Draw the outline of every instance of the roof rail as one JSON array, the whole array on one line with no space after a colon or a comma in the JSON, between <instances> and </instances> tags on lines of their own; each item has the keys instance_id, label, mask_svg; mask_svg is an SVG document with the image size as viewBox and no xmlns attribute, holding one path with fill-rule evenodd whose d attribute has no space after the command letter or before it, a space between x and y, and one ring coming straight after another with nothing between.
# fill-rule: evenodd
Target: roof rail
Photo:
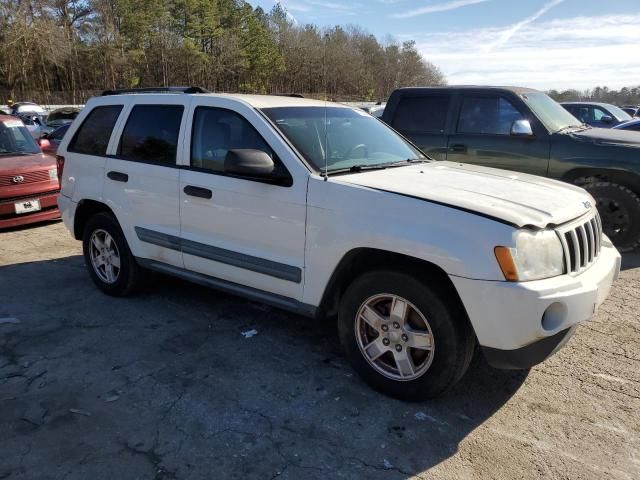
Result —
<instances>
[{"instance_id":1,"label":"roof rail","mask_svg":"<svg viewBox=\"0 0 640 480\"><path fill-rule=\"evenodd\" d=\"M296 93L284 93L280 94L275 94L275 96L287 97L300 98L305 98L302 94Z\"/></svg>"},{"instance_id":2,"label":"roof rail","mask_svg":"<svg viewBox=\"0 0 640 480\"><path fill-rule=\"evenodd\" d=\"M125 94L156 93L183 93L187 94L202 93L210 93L209 91L201 87L192 86L190 87L147 87L141 88L119 89L106 90L102 92L102 96Z\"/></svg>"}]
</instances>

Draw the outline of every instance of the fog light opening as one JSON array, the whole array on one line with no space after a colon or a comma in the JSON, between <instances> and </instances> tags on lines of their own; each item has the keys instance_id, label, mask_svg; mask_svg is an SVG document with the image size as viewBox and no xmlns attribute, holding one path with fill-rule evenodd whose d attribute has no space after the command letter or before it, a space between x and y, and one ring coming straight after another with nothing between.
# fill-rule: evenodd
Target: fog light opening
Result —
<instances>
[{"instance_id":1,"label":"fog light opening","mask_svg":"<svg viewBox=\"0 0 640 480\"><path fill-rule=\"evenodd\" d=\"M550 305L545 311L543 315L541 324L544 330L548 331L552 331L557 329L565 320L567 316L567 309L566 305L562 303L557 302Z\"/></svg>"}]
</instances>

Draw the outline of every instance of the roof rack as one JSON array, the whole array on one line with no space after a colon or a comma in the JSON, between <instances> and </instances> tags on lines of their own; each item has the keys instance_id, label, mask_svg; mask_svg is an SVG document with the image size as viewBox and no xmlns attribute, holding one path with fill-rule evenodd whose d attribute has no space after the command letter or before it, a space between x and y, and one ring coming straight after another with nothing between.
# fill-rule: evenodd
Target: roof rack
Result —
<instances>
[{"instance_id":1,"label":"roof rack","mask_svg":"<svg viewBox=\"0 0 640 480\"><path fill-rule=\"evenodd\" d=\"M141 88L119 89L106 90L102 92L102 96L125 94L156 93L183 93L187 94L202 93L212 93L201 87L191 86L189 87L147 87Z\"/></svg>"},{"instance_id":2,"label":"roof rack","mask_svg":"<svg viewBox=\"0 0 640 480\"><path fill-rule=\"evenodd\" d=\"M287 97L298 98L305 98L302 94L296 93L284 93L280 94L275 94L275 96Z\"/></svg>"}]
</instances>

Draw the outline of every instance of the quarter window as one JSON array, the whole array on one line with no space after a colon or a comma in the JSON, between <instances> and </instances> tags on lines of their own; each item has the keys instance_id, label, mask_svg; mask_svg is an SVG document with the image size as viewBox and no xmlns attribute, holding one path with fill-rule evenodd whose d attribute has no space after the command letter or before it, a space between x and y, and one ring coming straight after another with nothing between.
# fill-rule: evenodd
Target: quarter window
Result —
<instances>
[{"instance_id":1,"label":"quarter window","mask_svg":"<svg viewBox=\"0 0 640 480\"><path fill-rule=\"evenodd\" d=\"M397 112L392 125L398 130L406 132L427 132L440 133L444 132L446 120L450 103L450 96L440 95L442 96L432 96L402 97L397 107Z\"/></svg>"},{"instance_id":2,"label":"quarter window","mask_svg":"<svg viewBox=\"0 0 640 480\"><path fill-rule=\"evenodd\" d=\"M99 106L94 108L85 119L70 143L67 151L76 153L101 156L105 155L112 132L119 115L123 107L122 105L110 105L108 106Z\"/></svg>"},{"instance_id":3,"label":"quarter window","mask_svg":"<svg viewBox=\"0 0 640 480\"><path fill-rule=\"evenodd\" d=\"M229 110L209 107L198 107L195 112L193 127L191 151L191 166L197 168L219 172L223 172L225 158L228 151L234 149L252 149L264 151L274 158L274 162L278 168L278 164L271 149L256 130L247 120L237 113Z\"/></svg>"},{"instance_id":4,"label":"quarter window","mask_svg":"<svg viewBox=\"0 0 640 480\"><path fill-rule=\"evenodd\" d=\"M119 158L128 160L152 163L162 165L175 165L179 133L184 107L180 105L136 105L132 109L123 132L118 151Z\"/></svg>"},{"instance_id":5,"label":"quarter window","mask_svg":"<svg viewBox=\"0 0 640 480\"><path fill-rule=\"evenodd\" d=\"M518 120L524 119L521 113L514 107L512 103L501 97L475 96L468 96L463 99L457 129L457 133L476 134L503 135L509 135L514 122Z\"/></svg>"}]
</instances>

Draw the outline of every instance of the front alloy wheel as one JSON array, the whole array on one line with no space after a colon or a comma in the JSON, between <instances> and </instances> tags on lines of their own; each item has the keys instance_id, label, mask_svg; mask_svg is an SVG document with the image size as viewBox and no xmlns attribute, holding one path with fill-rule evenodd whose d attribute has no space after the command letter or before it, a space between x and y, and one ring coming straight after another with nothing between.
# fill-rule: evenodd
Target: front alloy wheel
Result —
<instances>
[{"instance_id":1,"label":"front alloy wheel","mask_svg":"<svg viewBox=\"0 0 640 480\"><path fill-rule=\"evenodd\" d=\"M346 354L353 367L370 386L390 396L406 400L420 400L437 396L449 389L461 378L466 371L475 349L475 338L464 309L453 289L441 277L433 278L418 272L414 275L394 270L375 270L363 274L353 280L342 295L338 313L338 332Z\"/></svg>"},{"instance_id":2,"label":"front alloy wheel","mask_svg":"<svg viewBox=\"0 0 640 480\"><path fill-rule=\"evenodd\" d=\"M424 315L409 301L397 295L383 294L370 297L360 306L355 323L355 332L358 345L363 355L372 367L381 374L393 380L410 381L422 376L431 366L434 356L434 341L430 326Z\"/></svg>"}]
</instances>

